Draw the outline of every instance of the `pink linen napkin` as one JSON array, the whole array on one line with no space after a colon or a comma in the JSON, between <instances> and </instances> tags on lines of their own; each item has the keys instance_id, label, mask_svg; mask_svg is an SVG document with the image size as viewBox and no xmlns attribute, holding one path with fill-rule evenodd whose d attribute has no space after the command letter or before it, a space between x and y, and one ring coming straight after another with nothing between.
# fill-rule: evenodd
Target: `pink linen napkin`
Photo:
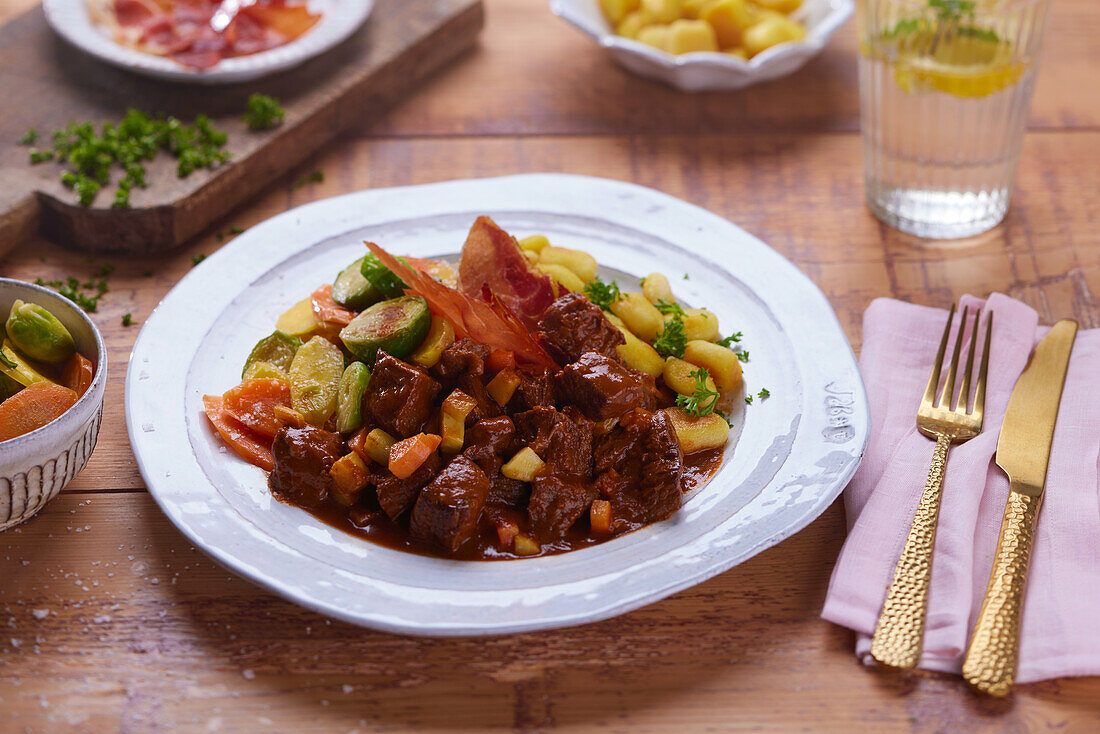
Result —
<instances>
[{"instance_id":1,"label":"pink linen napkin","mask_svg":"<svg viewBox=\"0 0 1100 734\"><path fill-rule=\"evenodd\" d=\"M865 312L861 369L869 396L873 430L863 463L844 494L849 532L832 576L822 617L857 632L856 655L870 665L870 639L925 483L934 443L916 432L915 417L946 320L947 311L878 298ZM1064 676L1100 674L1100 345L1100 329L1079 331L1074 345L1054 437L1023 610L1018 683ZM952 445L948 460L933 563L922 668L958 673L987 585L1008 490L1008 480L993 460L1008 399L1033 347L1049 329L1039 327L1035 310L1002 294L993 294L985 303L994 320L983 433L967 443ZM982 306L982 300L964 296L963 305Z\"/></svg>"}]
</instances>

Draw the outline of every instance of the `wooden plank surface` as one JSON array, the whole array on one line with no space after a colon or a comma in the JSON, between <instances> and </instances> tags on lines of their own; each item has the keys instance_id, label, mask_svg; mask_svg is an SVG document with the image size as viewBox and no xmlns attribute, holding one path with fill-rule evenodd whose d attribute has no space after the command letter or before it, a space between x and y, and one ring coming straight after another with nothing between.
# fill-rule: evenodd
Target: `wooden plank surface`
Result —
<instances>
[{"instance_id":1,"label":"wooden plank surface","mask_svg":"<svg viewBox=\"0 0 1100 734\"><path fill-rule=\"evenodd\" d=\"M113 209L114 185L105 187L90 206L80 206L74 193L60 184L61 163L28 164L27 148L0 144L0 239L11 245L35 222L46 236L89 251L157 252L187 241L344 130L380 115L395 99L407 95L417 83L471 47L482 25L481 0L380 0L368 23L338 47L293 69L260 80L212 87L172 83L135 76L92 58L58 38L48 26L41 8L35 8L0 27L0 140L16 140L32 126L45 136L75 120L92 120L96 125L120 119L134 105L151 114L171 114L188 123L202 113L230 137L224 149L232 155L231 163L179 177L174 158L162 153L146 164L148 187L131 192L131 208ZM276 96L287 110L283 123L269 131L249 131L242 118L247 97L255 91ZM117 185L120 172L111 172Z\"/></svg>"},{"instance_id":2,"label":"wooden plank surface","mask_svg":"<svg viewBox=\"0 0 1100 734\"><path fill-rule=\"evenodd\" d=\"M97 315L113 360L100 443L85 472L37 520L0 536L0 624L0 731L551 731L671 732L758 729L785 731L1100 731L1100 679L1065 679L1021 687L1009 701L989 702L969 694L957 677L923 673L898 676L856 664L851 634L818 619L827 582L845 531L839 502L802 533L709 582L617 619L580 628L488 640L416 640L355 629L293 606L217 568L166 521L144 490L124 434L122 380L136 327L121 327L120 316L129 311L140 324L198 254L214 251L230 226L247 227L307 201L369 187L531 171L564 171L606 176L651 185L728 217L790 258L824 289L858 350L862 310L879 295L944 306L963 293L1009 292L1036 307L1045 322L1073 314L1089 327L1100 325L1100 205L1094 190L1100 155L1100 99L1084 92L1098 52L1086 37L1098 9L1086 0L1056 2L1042 71L1009 219L994 232L954 247L931 247L880 226L862 205L853 28L844 28L834 47L796 76L742 94L685 96L627 76L537 0L487 0L487 29L476 52L440 75L377 123L362 127L276 180L265 193L168 257L90 258L41 241L0 261L0 274L26 278L88 274L104 261L117 266ZM316 169L325 181L296 188L296 180ZM0 0L1 12L29 0Z\"/></svg>"}]
</instances>

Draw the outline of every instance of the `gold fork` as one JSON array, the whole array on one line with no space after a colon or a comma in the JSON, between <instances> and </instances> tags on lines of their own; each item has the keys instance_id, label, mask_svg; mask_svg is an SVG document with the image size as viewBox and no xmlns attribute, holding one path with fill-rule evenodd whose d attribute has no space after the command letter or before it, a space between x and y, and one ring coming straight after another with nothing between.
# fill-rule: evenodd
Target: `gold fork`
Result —
<instances>
[{"instance_id":1,"label":"gold fork","mask_svg":"<svg viewBox=\"0 0 1100 734\"><path fill-rule=\"evenodd\" d=\"M987 316L984 348L974 392L973 409L967 410L981 311L975 311L971 340L958 398L954 394L957 370L967 319L967 307L963 310L945 383L937 401L936 394L955 311L952 306L929 380L918 411L917 427L922 434L937 441L924 490L907 538L896 566L894 576L872 638L871 654L879 662L896 668L913 668L921 657L935 536L949 445L969 440L981 433L992 326L992 312Z\"/></svg>"}]
</instances>

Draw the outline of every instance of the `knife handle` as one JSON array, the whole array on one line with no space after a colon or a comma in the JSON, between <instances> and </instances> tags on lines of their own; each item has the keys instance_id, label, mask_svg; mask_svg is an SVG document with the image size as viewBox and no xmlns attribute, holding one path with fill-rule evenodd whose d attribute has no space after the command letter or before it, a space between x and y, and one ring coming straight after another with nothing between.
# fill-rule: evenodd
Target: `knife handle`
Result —
<instances>
[{"instance_id":1,"label":"knife handle","mask_svg":"<svg viewBox=\"0 0 1100 734\"><path fill-rule=\"evenodd\" d=\"M919 661L922 651L934 545L942 492L942 486L951 439L945 435L938 435L932 461L924 490L896 567L895 573L873 635L871 649L872 657L883 664L900 668L914 668Z\"/></svg>"},{"instance_id":2,"label":"knife handle","mask_svg":"<svg viewBox=\"0 0 1100 734\"><path fill-rule=\"evenodd\" d=\"M982 604L962 669L963 676L976 689L993 696L1004 696L1012 689L1017 669L1020 624L1024 591L1041 497L1010 490L986 595Z\"/></svg>"}]
</instances>

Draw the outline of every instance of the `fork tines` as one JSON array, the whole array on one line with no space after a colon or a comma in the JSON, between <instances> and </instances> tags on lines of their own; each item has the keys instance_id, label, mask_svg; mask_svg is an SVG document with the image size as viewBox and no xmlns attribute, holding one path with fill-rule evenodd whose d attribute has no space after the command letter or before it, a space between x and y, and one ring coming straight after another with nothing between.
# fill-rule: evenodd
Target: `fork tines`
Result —
<instances>
[{"instance_id":1,"label":"fork tines","mask_svg":"<svg viewBox=\"0 0 1100 734\"><path fill-rule=\"evenodd\" d=\"M981 309L974 310L969 346L960 389L956 396L955 389L959 360L966 330L969 307L963 307L946 378L937 400L936 395L941 376L943 362L950 337L955 314L955 306L952 305L922 402L922 407L947 411L968 415L974 415L980 420L984 402L992 328L992 312L988 314L986 320L984 345L974 394L973 409L970 408L970 391L979 330Z\"/></svg>"}]
</instances>

